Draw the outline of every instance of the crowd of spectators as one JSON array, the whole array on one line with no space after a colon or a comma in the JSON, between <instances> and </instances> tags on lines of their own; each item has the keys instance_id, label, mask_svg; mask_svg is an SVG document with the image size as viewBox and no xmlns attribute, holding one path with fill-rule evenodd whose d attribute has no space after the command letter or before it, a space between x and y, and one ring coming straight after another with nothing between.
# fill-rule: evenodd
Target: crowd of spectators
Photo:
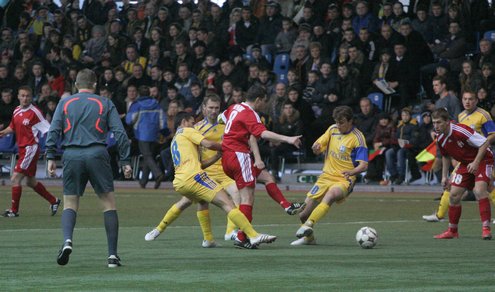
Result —
<instances>
[{"instance_id":1,"label":"crowd of spectators","mask_svg":"<svg viewBox=\"0 0 495 292\"><path fill-rule=\"evenodd\" d=\"M81 68L92 68L99 76L98 93L112 98L123 120L132 104L138 101L141 86L149 87L149 96L157 100L167 117L170 135L157 137L157 148L154 153L167 148L173 134L172 118L180 110L192 112L201 120L201 103L205 94L216 93L222 98L222 111L229 105L243 101L243 93L252 85L263 85L269 94L268 102L260 115L270 129L284 133L303 133L307 159L311 159L310 145L333 123L332 110L339 105L350 105L356 112L356 125L366 134L369 149L381 143L375 135L384 135L383 128L397 127L386 131L387 157L404 160L403 141L411 141L412 137L403 138L402 126L411 123L411 134L432 135L418 130L427 111L439 106L448 106L453 118L457 119L460 92L467 90L476 92L480 101L479 106L491 112L495 101L494 53L491 39L483 38L484 32L495 27L495 17L487 0L467 1L445 0L411 0L406 7L399 1L302 0L256 1L227 0L220 6L208 0L183 0L181 4L174 0L146 0L134 5L127 0L123 0L120 7L112 0L85 0L79 9L79 1L63 0L60 7L49 0L20 0L11 2L3 8L0 47L0 130L10 120L9 112L16 103L17 88L27 84L33 89L34 101L49 120L59 99L76 92L73 81ZM382 80L396 93L383 95L392 101L385 115L377 115L383 109L364 97L373 92L380 92ZM287 54L291 60L284 78L273 73L274 61L279 54ZM272 161L268 165L278 168L278 156L292 149L272 144L270 151L265 151ZM404 181L403 164L397 170L391 160L387 167L395 183ZM139 151L136 143L133 151Z\"/></svg>"}]
</instances>

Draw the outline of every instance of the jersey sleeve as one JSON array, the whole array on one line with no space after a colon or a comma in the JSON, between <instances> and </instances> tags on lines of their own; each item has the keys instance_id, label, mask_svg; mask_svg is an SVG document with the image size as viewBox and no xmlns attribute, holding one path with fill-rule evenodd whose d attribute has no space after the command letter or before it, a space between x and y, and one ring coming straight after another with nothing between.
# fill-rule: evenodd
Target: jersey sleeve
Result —
<instances>
[{"instance_id":1,"label":"jersey sleeve","mask_svg":"<svg viewBox=\"0 0 495 292\"><path fill-rule=\"evenodd\" d=\"M361 132L356 131L357 143L355 150L356 155L355 158L356 161L363 161L368 162L368 149L366 144L366 140L364 136Z\"/></svg>"},{"instance_id":2,"label":"jersey sleeve","mask_svg":"<svg viewBox=\"0 0 495 292\"><path fill-rule=\"evenodd\" d=\"M486 138L489 135L493 133L495 133L495 123L492 119L488 120L482 125L482 131Z\"/></svg>"},{"instance_id":3,"label":"jersey sleeve","mask_svg":"<svg viewBox=\"0 0 495 292\"><path fill-rule=\"evenodd\" d=\"M197 130L193 128L184 128L184 132L186 137L193 143L196 145L200 145L200 144L205 137Z\"/></svg>"},{"instance_id":4,"label":"jersey sleeve","mask_svg":"<svg viewBox=\"0 0 495 292\"><path fill-rule=\"evenodd\" d=\"M326 147L327 147L328 143L329 144L331 136L331 133L334 127L334 125L333 125L329 127L326 132L315 141L315 143L319 143L320 144L322 149Z\"/></svg>"},{"instance_id":5,"label":"jersey sleeve","mask_svg":"<svg viewBox=\"0 0 495 292\"><path fill-rule=\"evenodd\" d=\"M486 139L486 138L472 129L468 126L462 124L458 124L455 130L454 135L456 135L459 139L464 140L470 145L478 148L485 143Z\"/></svg>"},{"instance_id":6,"label":"jersey sleeve","mask_svg":"<svg viewBox=\"0 0 495 292\"><path fill-rule=\"evenodd\" d=\"M62 135L63 127L63 108L65 103L63 99L57 106L51 122L47 137L46 143L47 153L47 159L53 159L56 151L56 144L58 140Z\"/></svg>"},{"instance_id":7,"label":"jersey sleeve","mask_svg":"<svg viewBox=\"0 0 495 292\"><path fill-rule=\"evenodd\" d=\"M34 128L41 132L41 134L44 134L48 132L50 127L50 123L45 119L42 117L41 117L36 124L33 125L33 129Z\"/></svg>"},{"instance_id":8,"label":"jersey sleeve","mask_svg":"<svg viewBox=\"0 0 495 292\"><path fill-rule=\"evenodd\" d=\"M253 111L253 112L247 115L246 118L246 126L249 132L257 138L259 138L263 132L267 130L265 126L261 121L258 114L257 113Z\"/></svg>"},{"instance_id":9,"label":"jersey sleeve","mask_svg":"<svg viewBox=\"0 0 495 292\"><path fill-rule=\"evenodd\" d=\"M110 100L107 101L108 117L108 127L109 131L113 132L115 136L117 142L120 160L122 163L126 163L129 161L130 153L130 146L129 139L126 132L124 127L120 119L119 115L115 106Z\"/></svg>"},{"instance_id":10,"label":"jersey sleeve","mask_svg":"<svg viewBox=\"0 0 495 292\"><path fill-rule=\"evenodd\" d=\"M479 133L475 132L469 137L467 141L470 145L478 148L485 143L487 139Z\"/></svg>"}]
</instances>

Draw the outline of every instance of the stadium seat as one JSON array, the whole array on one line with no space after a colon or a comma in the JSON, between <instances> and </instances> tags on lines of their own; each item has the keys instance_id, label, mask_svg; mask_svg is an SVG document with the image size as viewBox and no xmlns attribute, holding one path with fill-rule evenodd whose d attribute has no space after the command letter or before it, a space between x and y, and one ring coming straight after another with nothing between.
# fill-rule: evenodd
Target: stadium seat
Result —
<instances>
[{"instance_id":1,"label":"stadium seat","mask_svg":"<svg viewBox=\"0 0 495 292\"><path fill-rule=\"evenodd\" d=\"M5 159L5 157L9 157L10 169L10 176L11 174L12 176L16 161L16 156L18 152L18 148L17 147L15 138L15 134L11 133L11 134L4 135L6 136L0 138L0 155L2 155L2 158Z\"/></svg>"},{"instance_id":2,"label":"stadium seat","mask_svg":"<svg viewBox=\"0 0 495 292\"><path fill-rule=\"evenodd\" d=\"M286 160L296 160L297 164L297 168L296 171L302 170L301 169L301 161L305 160L306 154L305 149L303 145L302 145L300 149L297 150L290 153L284 157L280 157L279 176L281 179L285 173L286 164Z\"/></svg>"},{"instance_id":3,"label":"stadium seat","mask_svg":"<svg viewBox=\"0 0 495 292\"><path fill-rule=\"evenodd\" d=\"M490 40L492 42L494 42L495 40L495 30L489 30L491 31L486 31L483 36L483 38Z\"/></svg>"},{"instance_id":4,"label":"stadium seat","mask_svg":"<svg viewBox=\"0 0 495 292\"><path fill-rule=\"evenodd\" d=\"M277 54L275 58L274 66L273 67L273 71L276 75L277 77L277 81L287 83L287 74L289 69L290 63L290 61L289 54Z\"/></svg>"},{"instance_id":5,"label":"stadium seat","mask_svg":"<svg viewBox=\"0 0 495 292\"><path fill-rule=\"evenodd\" d=\"M375 92L368 94L368 97L374 105L375 105L381 110L383 110L384 102L384 97L383 93Z\"/></svg>"},{"instance_id":6,"label":"stadium seat","mask_svg":"<svg viewBox=\"0 0 495 292\"><path fill-rule=\"evenodd\" d=\"M368 97L371 101L374 104L381 110L386 112L390 112L392 99L393 94L391 95L384 95L383 93L379 92L373 92L368 95Z\"/></svg>"}]
</instances>

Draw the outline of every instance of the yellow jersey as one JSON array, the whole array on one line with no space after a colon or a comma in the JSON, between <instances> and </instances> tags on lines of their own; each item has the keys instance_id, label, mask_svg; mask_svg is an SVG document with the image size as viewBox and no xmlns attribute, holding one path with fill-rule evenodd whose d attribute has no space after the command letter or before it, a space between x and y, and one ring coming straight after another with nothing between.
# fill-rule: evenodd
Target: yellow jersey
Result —
<instances>
[{"instance_id":1,"label":"yellow jersey","mask_svg":"<svg viewBox=\"0 0 495 292\"><path fill-rule=\"evenodd\" d=\"M174 136L170 147L175 170L174 186L183 182L186 182L188 179L202 171L201 164L199 160L199 156L198 147L203 139L206 139L199 131L193 128L179 128Z\"/></svg>"},{"instance_id":2,"label":"yellow jersey","mask_svg":"<svg viewBox=\"0 0 495 292\"><path fill-rule=\"evenodd\" d=\"M321 145L321 149L325 149L325 160L323 168L323 172L334 176L344 177L342 172L354 169L358 164L359 161L363 161L368 162L368 151L364 135L355 126L348 133L341 133L335 124L330 126L327 130L315 143L319 143Z\"/></svg>"},{"instance_id":3,"label":"yellow jersey","mask_svg":"<svg viewBox=\"0 0 495 292\"><path fill-rule=\"evenodd\" d=\"M206 118L201 121L195 124L194 128L200 132L206 139L219 143L222 143L223 136L225 127L225 125L217 122L213 124L209 122L207 118ZM205 147L200 147L200 154L201 160L205 160L209 159L213 157L217 154L217 151L209 149ZM223 172L223 168L222 166L221 159L220 159L206 169L209 171L214 170L219 170Z\"/></svg>"},{"instance_id":4,"label":"yellow jersey","mask_svg":"<svg viewBox=\"0 0 495 292\"><path fill-rule=\"evenodd\" d=\"M478 133L486 137L492 133L495 133L495 124L492 119L490 114L484 109L478 107L474 111L470 113L465 110L461 112L458 116L459 123L466 125L470 127Z\"/></svg>"}]
</instances>

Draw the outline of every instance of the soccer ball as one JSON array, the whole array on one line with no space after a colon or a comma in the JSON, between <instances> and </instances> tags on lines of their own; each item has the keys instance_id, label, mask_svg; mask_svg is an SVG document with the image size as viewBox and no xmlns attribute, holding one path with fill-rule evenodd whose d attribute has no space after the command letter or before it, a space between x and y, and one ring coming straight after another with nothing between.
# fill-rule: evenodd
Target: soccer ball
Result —
<instances>
[{"instance_id":1,"label":"soccer ball","mask_svg":"<svg viewBox=\"0 0 495 292\"><path fill-rule=\"evenodd\" d=\"M375 229L374 229L370 227L363 227L357 232L356 236L356 240L359 245L360 246L365 249L369 249L373 248L376 244L378 240L378 235Z\"/></svg>"}]
</instances>

